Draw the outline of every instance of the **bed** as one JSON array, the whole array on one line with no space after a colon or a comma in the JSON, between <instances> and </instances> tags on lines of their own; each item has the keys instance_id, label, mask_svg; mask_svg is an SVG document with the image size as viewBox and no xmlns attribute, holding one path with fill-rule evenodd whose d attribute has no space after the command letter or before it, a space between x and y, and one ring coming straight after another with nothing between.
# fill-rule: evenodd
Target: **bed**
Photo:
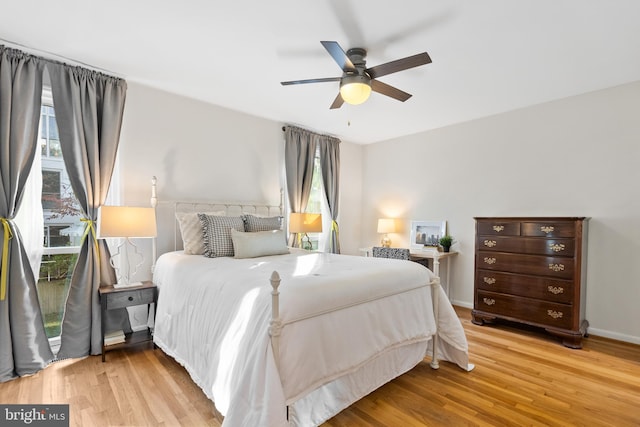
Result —
<instances>
[{"instance_id":1,"label":"bed","mask_svg":"<svg viewBox=\"0 0 640 427\"><path fill-rule=\"evenodd\" d=\"M462 327L437 278L422 265L408 261L320 253L288 248L285 253L239 258L223 256L213 258L185 253L184 249L164 253L156 261L153 278L159 289L159 300L155 318L154 343L184 367L224 417L224 426L303 426L320 424L380 386L411 369L429 355L432 367L437 369L439 359L451 361L467 371L473 367L468 362L467 342Z\"/></svg>"}]
</instances>

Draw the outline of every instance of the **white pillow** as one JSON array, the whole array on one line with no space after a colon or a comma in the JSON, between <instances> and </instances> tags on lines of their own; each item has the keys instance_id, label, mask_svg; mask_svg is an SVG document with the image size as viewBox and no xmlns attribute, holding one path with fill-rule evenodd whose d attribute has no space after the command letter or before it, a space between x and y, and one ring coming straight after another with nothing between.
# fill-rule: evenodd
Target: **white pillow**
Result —
<instances>
[{"instance_id":1,"label":"white pillow","mask_svg":"<svg viewBox=\"0 0 640 427\"><path fill-rule=\"evenodd\" d=\"M194 212L176 212L176 218L178 221L183 243L184 254L203 255L205 251L202 225L196 213ZM222 216L226 215L225 211L217 211L213 212L205 212L207 215Z\"/></svg>"},{"instance_id":2,"label":"white pillow","mask_svg":"<svg viewBox=\"0 0 640 427\"><path fill-rule=\"evenodd\" d=\"M243 232L231 229L231 237L233 242L235 258L250 258L273 255L285 254L289 253L284 232L283 230L276 230L253 232Z\"/></svg>"}]
</instances>

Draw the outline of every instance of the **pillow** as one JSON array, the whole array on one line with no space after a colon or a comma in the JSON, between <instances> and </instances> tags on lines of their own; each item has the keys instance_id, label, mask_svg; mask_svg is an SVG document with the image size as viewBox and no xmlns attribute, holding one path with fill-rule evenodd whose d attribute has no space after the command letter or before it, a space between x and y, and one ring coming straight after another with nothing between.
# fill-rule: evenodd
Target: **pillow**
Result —
<instances>
[{"instance_id":1,"label":"pillow","mask_svg":"<svg viewBox=\"0 0 640 427\"><path fill-rule=\"evenodd\" d=\"M204 254L204 247L202 225L198 217L196 212L176 212L175 215L178 222L183 242L184 254L200 255ZM217 211L213 212L206 212L204 214L220 216L225 215L225 211Z\"/></svg>"},{"instance_id":2,"label":"pillow","mask_svg":"<svg viewBox=\"0 0 640 427\"><path fill-rule=\"evenodd\" d=\"M280 230L282 227L282 217L277 216L275 217L263 217L257 216L250 214L243 214L243 218L245 226L245 231L250 232L256 232L274 230Z\"/></svg>"},{"instance_id":3,"label":"pillow","mask_svg":"<svg viewBox=\"0 0 640 427\"><path fill-rule=\"evenodd\" d=\"M231 234L234 250L234 258L251 258L263 256L285 254L289 252L283 230L275 230L255 232L243 232L232 229Z\"/></svg>"},{"instance_id":4,"label":"pillow","mask_svg":"<svg viewBox=\"0 0 640 427\"><path fill-rule=\"evenodd\" d=\"M242 217L219 216L203 214L198 214L198 218L202 224L204 244L204 255L211 258L234 255L234 249L231 237L231 229L244 230L244 223Z\"/></svg>"}]
</instances>

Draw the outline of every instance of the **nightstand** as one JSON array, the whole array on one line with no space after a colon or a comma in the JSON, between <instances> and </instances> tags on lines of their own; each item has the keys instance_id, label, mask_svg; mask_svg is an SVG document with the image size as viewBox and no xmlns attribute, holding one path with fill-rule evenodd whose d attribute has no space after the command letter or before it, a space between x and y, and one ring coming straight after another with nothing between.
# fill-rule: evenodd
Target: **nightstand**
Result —
<instances>
[{"instance_id":1,"label":"nightstand","mask_svg":"<svg viewBox=\"0 0 640 427\"><path fill-rule=\"evenodd\" d=\"M150 281L144 281L141 286L130 287L117 289L112 286L99 287L99 294L101 306L101 328L102 350L102 362L105 362L105 354L107 350L107 346L105 346L105 326L106 312L109 310L147 304L147 312L149 314L150 304L154 303L154 315L157 304L158 294L157 286ZM145 331L138 331L125 335L125 342L108 346L109 350L152 340L153 336L150 327Z\"/></svg>"}]
</instances>

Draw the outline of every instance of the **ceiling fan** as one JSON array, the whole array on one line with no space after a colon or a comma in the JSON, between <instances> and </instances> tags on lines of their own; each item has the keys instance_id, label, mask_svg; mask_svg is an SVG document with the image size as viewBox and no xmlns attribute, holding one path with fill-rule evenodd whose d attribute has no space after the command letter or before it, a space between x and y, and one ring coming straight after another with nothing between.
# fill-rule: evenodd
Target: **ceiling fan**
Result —
<instances>
[{"instance_id":1,"label":"ceiling fan","mask_svg":"<svg viewBox=\"0 0 640 427\"><path fill-rule=\"evenodd\" d=\"M366 69L366 50L362 48L351 48L346 53L336 41L321 41L321 43L344 72L341 77L332 77L280 82L283 86L290 85L340 81L340 91L329 109L340 108L344 102L354 105L360 104L366 101L372 90L403 102L409 99L412 95L378 80L382 76L427 64L432 62L430 56L425 52L372 67Z\"/></svg>"}]
</instances>

